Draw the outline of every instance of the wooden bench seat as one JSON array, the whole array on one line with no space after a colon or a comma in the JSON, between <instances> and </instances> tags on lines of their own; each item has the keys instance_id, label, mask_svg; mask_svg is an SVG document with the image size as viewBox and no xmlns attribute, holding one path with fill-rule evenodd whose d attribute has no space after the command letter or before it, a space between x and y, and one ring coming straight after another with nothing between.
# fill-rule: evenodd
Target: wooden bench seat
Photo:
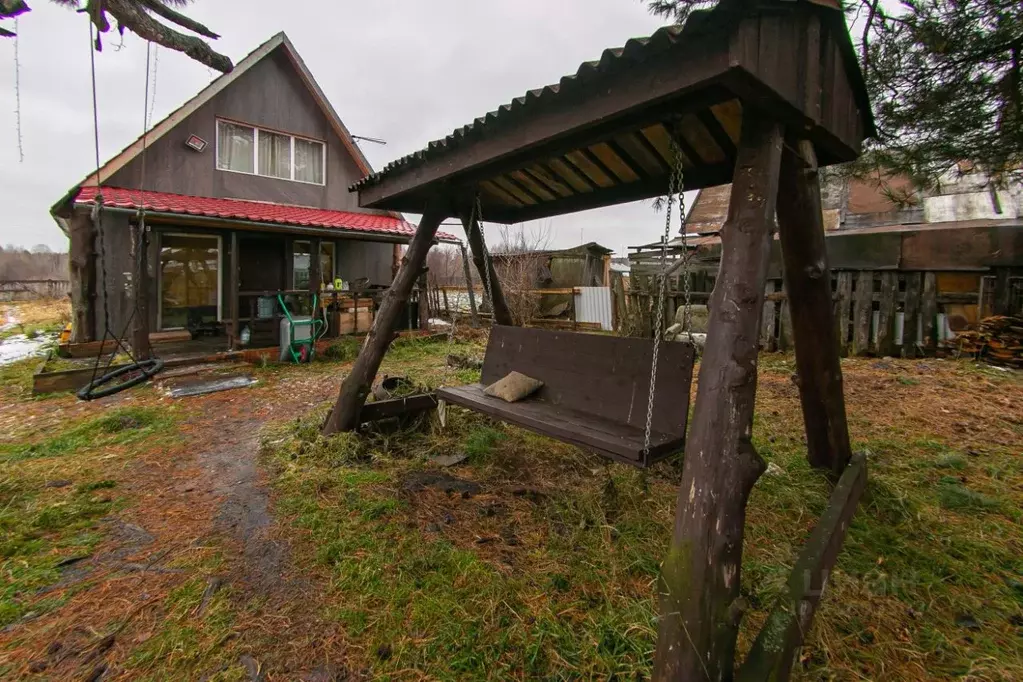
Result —
<instances>
[{"instance_id":1,"label":"wooden bench seat","mask_svg":"<svg viewBox=\"0 0 1023 682\"><path fill-rule=\"evenodd\" d=\"M644 467L683 449L694 355L691 345L679 343L662 343L652 422L650 452L645 454L643 448L652 348L650 340L513 327L495 326L491 332L479 384L438 389L436 397L610 458ZM544 381L544 386L532 397L513 403L483 394L484 388L514 370Z\"/></svg>"}]
</instances>

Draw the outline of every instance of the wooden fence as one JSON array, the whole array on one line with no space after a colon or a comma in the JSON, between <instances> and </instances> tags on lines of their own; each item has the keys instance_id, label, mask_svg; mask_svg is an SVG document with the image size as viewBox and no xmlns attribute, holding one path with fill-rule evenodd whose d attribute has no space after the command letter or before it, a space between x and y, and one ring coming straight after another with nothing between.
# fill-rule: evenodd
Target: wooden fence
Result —
<instances>
[{"instance_id":1,"label":"wooden fence","mask_svg":"<svg viewBox=\"0 0 1023 682\"><path fill-rule=\"evenodd\" d=\"M39 279L30 279L28 280L6 280L0 281L0 301L13 301L62 298L68 295L70 288L69 280Z\"/></svg>"},{"instance_id":2,"label":"wooden fence","mask_svg":"<svg viewBox=\"0 0 1023 682\"><path fill-rule=\"evenodd\" d=\"M954 333L999 310L1018 315L1023 304L1023 277L1013 277L1004 282L980 272L904 272L888 270L833 271L832 280L836 322L842 355L879 355L912 357L937 352ZM787 298L781 278L771 278L767 282L765 306L761 320L761 348L771 351L793 349L792 327ZM657 289L653 277L633 276L632 287L619 298L619 319L628 320L627 334L651 337ZM694 304L707 304L713 285L713 274L694 272L692 300ZM673 319L675 311L684 301L678 278L671 278L666 292L665 319Z\"/></svg>"}]
</instances>

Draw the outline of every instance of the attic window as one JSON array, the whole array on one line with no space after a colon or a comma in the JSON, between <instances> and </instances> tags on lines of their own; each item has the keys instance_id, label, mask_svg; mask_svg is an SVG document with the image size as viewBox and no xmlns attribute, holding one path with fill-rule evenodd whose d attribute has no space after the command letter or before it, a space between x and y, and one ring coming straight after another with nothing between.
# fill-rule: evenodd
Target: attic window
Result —
<instances>
[{"instance_id":1,"label":"attic window","mask_svg":"<svg viewBox=\"0 0 1023 682\"><path fill-rule=\"evenodd\" d=\"M217 169L321 185L325 184L325 143L318 141L218 119L217 124Z\"/></svg>"}]
</instances>

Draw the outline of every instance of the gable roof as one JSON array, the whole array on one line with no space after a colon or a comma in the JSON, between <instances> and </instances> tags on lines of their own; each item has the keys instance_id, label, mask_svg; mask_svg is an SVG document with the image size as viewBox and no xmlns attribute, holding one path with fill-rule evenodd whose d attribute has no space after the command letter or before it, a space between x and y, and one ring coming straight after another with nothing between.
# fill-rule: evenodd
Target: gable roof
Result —
<instances>
[{"instance_id":1,"label":"gable roof","mask_svg":"<svg viewBox=\"0 0 1023 682\"><path fill-rule=\"evenodd\" d=\"M302 81L363 174L368 175L373 172L371 166L306 66L286 34L282 30L251 52L237 64L233 70L218 77L189 100L156 124L100 167L99 172L100 183L96 181L96 172L90 173L79 185L100 185L142 152L144 144L147 148L175 128L182 121L227 88L258 63L277 49L282 48L299 75Z\"/></svg>"}]
</instances>

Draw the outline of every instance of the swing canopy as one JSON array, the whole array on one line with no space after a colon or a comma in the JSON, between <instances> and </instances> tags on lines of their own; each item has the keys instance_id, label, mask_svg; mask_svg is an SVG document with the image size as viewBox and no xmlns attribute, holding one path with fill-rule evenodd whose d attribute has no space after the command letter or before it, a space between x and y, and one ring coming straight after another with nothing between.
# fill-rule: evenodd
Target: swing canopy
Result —
<instances>
[{"instance_id":1,"label":"swing canopy","mask_svg":"<svg viewBox=\"0 0 1023 682\"><path fill-rule=\"evenodd\" d=\"M838 0L723 0L713 9L694 12L683 27L666 26L647 38L629 40L622 48L605 50L598 61L588 62L556 84L533 90L353 184L362 207L421 213L428 202L446 198L456 212L467 212L477 191L487 221L513 223L663 195L668 188L672 137L683 153L684 191L732 182L743 117L751 114L779 121L812 141L820 166L853 160L859 155L862 139L875 133L868 98Z\"/></svg>"}]
</instances>

